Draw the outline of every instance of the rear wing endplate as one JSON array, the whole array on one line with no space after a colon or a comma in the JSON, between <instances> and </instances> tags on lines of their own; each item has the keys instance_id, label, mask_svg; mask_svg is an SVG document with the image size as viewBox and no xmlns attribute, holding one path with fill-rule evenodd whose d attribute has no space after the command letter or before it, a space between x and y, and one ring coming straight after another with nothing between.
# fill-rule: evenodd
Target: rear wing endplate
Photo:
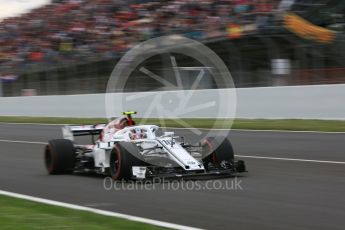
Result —
<instances>
[{"instance_id":1,"label":"rear wing endplate","mask_svg":"<svg viewBox=\"0 0 345 230\"><path fill-rule=\"evenodd\" d=\"M71 126L64 126L62 129L63 138L66 139L73 141L75 136L99 135L102 131L106 125L107 124L98 124L96 125L89 125Z\"/></svg>"}]
</instances>

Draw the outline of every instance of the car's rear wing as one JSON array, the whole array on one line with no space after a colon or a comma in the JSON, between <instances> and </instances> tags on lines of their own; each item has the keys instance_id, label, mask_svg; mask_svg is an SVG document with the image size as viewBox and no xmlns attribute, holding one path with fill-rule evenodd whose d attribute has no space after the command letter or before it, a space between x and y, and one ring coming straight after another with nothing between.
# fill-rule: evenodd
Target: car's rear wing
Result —
<instances>
[{"instance_id":1,"label":"car's rear wing","mask_svg":"<svg viewBox=\"0 0 345 230\"><path fill-rule=\"evenodd\" d=\"M73 141L75 136L99 135L102 131L106 125L107 124L99 124L95 125L89 125L71 126L64 126L62 129L63 137L64 139L68 139Z\"/></svg>"}]
</instances>

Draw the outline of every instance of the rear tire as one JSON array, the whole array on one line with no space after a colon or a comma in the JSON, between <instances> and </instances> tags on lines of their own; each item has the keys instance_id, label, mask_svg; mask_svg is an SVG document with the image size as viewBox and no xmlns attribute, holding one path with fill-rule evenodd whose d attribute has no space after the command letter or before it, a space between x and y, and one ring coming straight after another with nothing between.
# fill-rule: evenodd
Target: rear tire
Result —
<instances>
[{"instance_id":1,"label":"rear tire","mask_svg":"<svg viewBox=\"0 0 345 230\"><path fill-rule=\"evenodd\" d=\"M44 154L45 164L47 170L49 174L59 174L72 173L75 165L75 151L73 143L69 140L63 139L56 139L48 142L48 144L46 145Z\"/></svg>"},{"instance_id":2,"label":"rear tire","mask_svg":"<svg viewBox=\"0 0 345 230\"><path fill-rule=\"evenodd\" d=\"M115 144L110 156L110 174L113 180L122 180L120 179L128 180L132 179L132 166L144 166L145 164L146 163L141 160L141 155L136 145L132 143L126 142L119 142Z\"/></svg>"}]
</instances>

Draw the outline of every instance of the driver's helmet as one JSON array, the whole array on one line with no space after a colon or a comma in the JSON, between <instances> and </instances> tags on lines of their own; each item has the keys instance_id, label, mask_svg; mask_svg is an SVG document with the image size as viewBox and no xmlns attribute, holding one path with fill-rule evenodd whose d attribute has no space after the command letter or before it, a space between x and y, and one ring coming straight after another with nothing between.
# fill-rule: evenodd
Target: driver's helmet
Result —
<instances>
[{"instance_id":1,"label":"driver's helmet","mask_svg":"<svg viewBox=\"0 0 345 230\"><path fill-rule=\"evenodd\" d=\"M99 139L103 141L111 139L113 134L120 130L121 130L128 126L128 119L124 117L120 118L115 119L108 124L104 129L100 135Z\"/></svg>"},{"instance_id":2,"label":"driver's helmet","mask_svg":"<svg viewBox=\"0 0 345 230\"><path fill-rule=\"evenodd\" d=\"M147 134L146 134L145 130L139 129L141 128L137 128L132 130L131 130L130 134L130 138L133 140L147 138Z\"/></svg>"},{"instance_id":3,"label":"driver's helmet","mask_svg":"<svg viewBox=\"0 0 345 230\"><path fill-rule=\"evenodd\" d=\"M128 119L125 117L121 117L123 118L118 118L113 121L114 127L115 129L120 130L128 126Z\"/></svg>"}]
</instances>

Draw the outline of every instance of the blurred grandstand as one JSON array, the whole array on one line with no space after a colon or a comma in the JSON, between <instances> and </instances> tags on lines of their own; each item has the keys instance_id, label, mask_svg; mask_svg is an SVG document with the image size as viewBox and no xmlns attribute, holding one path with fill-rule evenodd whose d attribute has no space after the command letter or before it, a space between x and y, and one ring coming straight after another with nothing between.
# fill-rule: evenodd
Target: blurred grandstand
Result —
<instances>
[{"instance_id":1,"label":"blurred grandstand","mask_svg":"<svg viewBox=\"0 0 345 230\"><path fill-rule=\"evenodd\" d=\"M32 95L95 93L103 93L110 73L121 56L133 46L148 39L164 35L179 34L203 42L217 53L224 61L232 73L237 87L308 84L345 83L345 28L345 1L295 0L164 0L160 1L152 0L55 0L49 4L18 17L8 18L0 22L0 74L3 96ZM152 89L152 82L144 81L142 86L131 85L129 91ZM158 70L163 68L158 60L150 64Z\"/></svg>"}]
</instances>

